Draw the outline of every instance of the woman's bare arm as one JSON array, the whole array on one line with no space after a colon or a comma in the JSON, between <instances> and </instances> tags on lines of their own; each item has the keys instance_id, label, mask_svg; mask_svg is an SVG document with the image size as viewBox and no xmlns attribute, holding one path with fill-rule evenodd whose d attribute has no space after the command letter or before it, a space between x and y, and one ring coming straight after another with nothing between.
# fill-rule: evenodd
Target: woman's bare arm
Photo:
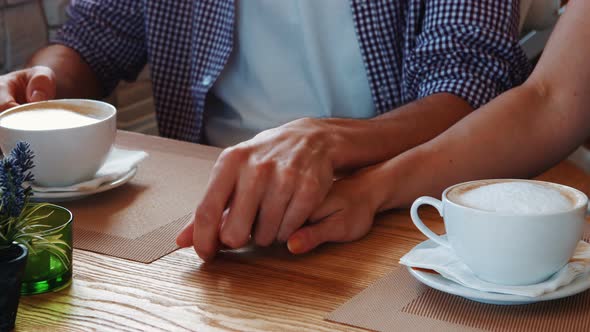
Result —
<instances>
[{"instance_id":1,"label":"woman's bare arm","mask_svg":"<svg viewBox=\"0 0 590 332\"><path fill-rule=\"evenodd\" d=\"M436 138L387 162L383 163L364 173L363 177L376 188L375 195L380 210L409 205L417 196L425 194L438 195L445 187L458 182L482 178L515 177L529 177L537 174L562 160L585 140L590 134L590 30L586 21L590 14L590 1L571 1L565 13L558 23L536 68L525 84L505 93L465 118Z\"/></svg>"}]
</instances>

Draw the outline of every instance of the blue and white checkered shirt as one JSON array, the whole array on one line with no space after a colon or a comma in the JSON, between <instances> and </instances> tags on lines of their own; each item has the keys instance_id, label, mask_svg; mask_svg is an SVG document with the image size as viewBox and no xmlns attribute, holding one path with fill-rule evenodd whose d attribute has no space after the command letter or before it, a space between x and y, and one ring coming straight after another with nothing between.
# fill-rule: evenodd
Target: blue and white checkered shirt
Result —
<instances>
[{"instance_id":1,"label":"blue and white checkered shirt","mask_svg":"<svg viewBox=\"0 0 590 332\"><path fill-rule=\"evenodd\" d=\"M530 66L518 43L519 0L349 0L374 103L378 112L383 113L409 102L435 93L446 92L462 97L476 109L500 93L523 82L530 70ZM150 64L159 129L162 136L196 142L201 141L206 96L224 67L232 50L234 31L234 0L73 0L69 10L70 19L61 30L54 41L75 49L88 62L103 84L106 96L120 80L134 80L146 63Z\"/></svg>"}]
</instances>

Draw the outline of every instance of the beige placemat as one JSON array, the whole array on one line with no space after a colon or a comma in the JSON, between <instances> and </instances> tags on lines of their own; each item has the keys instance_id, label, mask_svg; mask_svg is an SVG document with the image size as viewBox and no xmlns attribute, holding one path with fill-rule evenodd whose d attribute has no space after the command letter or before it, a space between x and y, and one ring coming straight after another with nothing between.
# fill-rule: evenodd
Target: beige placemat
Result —
<instances>
[{"instance_id":1,"label":"beige placemat","mask_svg":"<svg viewBox=\"0 0 590 332\"><path fill-rule=\"evenodd\" d=\"M124 148L146 150L150 156L140 164L137 174L130 182L118 188L75 201L62 203L74 213L74 247L109 255L147 263L159 258L177 249L175 242L176 235L185 224L189 222L197 203L202 199L210 171L220 150L215 148L151 136L122 132L118 132L116 145Z\"/></svg>"},{"instance_id":2,"label":"beige placemat","mask_svg":"<svg viewBox=\"0 0 590 332\"><path fill-rule=\"evenodd\" d=\"M524 305L506 306L485 304L476 302L430 288L415 280L403 265L387 275L326 316L326 320L377 331L580 331L590 331L590 290L577 295L557 300ZM588 241L588 233L584 239Z\"/></svg>"}]
</instances>

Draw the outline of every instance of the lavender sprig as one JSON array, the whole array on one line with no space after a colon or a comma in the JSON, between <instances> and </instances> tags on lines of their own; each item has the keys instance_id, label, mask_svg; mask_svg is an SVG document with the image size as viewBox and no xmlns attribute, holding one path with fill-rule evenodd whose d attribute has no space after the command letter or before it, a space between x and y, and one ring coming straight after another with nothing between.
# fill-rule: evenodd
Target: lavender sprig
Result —
<instances>
[{"instance_id":1,"label":"lavender sprig","mask_svg":"<svg viewBox=\"0 0 590 332\"><path fill-rule=\"evenodd\" d=\"M28 143L22 142L18 142L16 146L9 155L4 158L0 163L0 189L1 193L0 206L0 216L17 217L21 214L32 193L32 190L29 184L34 178L30 170L34 167L33 160L34 155L32 152Z\"/></svg>"},{"instance_id":2,"label":"lavender sprig","mask_svg":"<svg viewBox=\"0 0 590 332\"><path fill-rule=\"evenodd\" d=\"M20 169L24 176L24 182L30 182L34 181L34 177L31 171L34 167L34 161L33 163L34 154L30 148L30 144L26 142L18 142L15 147L11 152L10 155L13 159L15 163Z\"/></svg>"}]
</instances>

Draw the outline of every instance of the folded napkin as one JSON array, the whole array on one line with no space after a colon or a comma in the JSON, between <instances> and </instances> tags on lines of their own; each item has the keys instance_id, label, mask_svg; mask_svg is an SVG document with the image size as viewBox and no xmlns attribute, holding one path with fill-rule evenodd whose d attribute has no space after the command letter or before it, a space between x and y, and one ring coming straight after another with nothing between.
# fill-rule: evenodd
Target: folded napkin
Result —
<instances>
[{"instance_id":1,"label":"folded napkin","mask_svg":"<svg viewBox=\"0 0 590 332\"><path fill-rule=\"evenodd\" d=\"M481 291L523 296L530 297L535 297L552 292L563 286L568 284L581 275L590 272L590 244L580 240L573 256L565 266L548 279L538 284L521 286L516 286L500 285L484 281L476 277L472 271L463 263L459 259L455 254L452 249L440 246L434 243L432 245L419 248L414 248L400 259L400 263L407 266L434 270L446 278L466 287Z\"/></svg>"},{"instance_id":2,"label":"folded napkin","mask_svg":"<svg viewBox=\"0 0 590 332\"><path fill-rule=\"evenodd\" d=\"M37 192L62 192L85 191L95 190L103 184L109 182L115 181L128 173L149 155L144 151L140 151L126 150L114 147L113 146L104 164L97 172L94 178L90 180L66 187L43 187L32 185L32 189Z\"/></svg>"}]
</instances>

